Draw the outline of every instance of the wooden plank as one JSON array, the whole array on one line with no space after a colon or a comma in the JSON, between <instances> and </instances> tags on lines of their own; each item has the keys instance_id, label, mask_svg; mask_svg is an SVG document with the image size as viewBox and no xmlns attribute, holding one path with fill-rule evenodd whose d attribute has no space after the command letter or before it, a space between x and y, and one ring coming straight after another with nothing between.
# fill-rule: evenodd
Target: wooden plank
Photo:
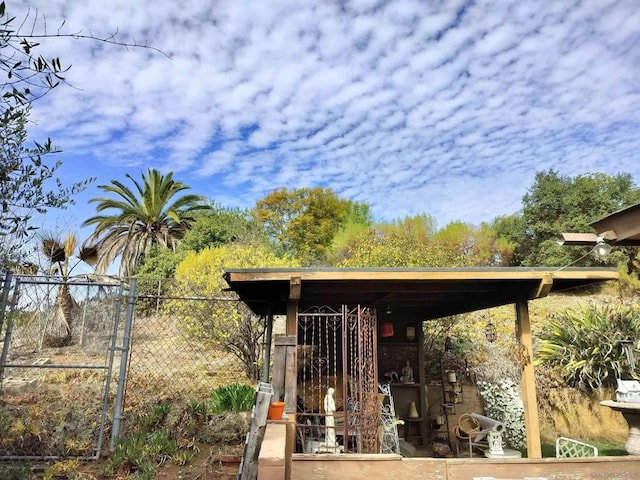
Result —
<instances>
[{"instance_id":1,"label":"wooden plank","mask_svg":"<svg viewBox=\"0 0 640 480\"><path fill-rule=\"evenodd\" d=\"M519 342L522 346L525 357L525 363L522 374L522 388L525 418L525 427L527 435L527 454L529 458L538 459L542 457L539 423L535 385L535 379L533 361L533 352L528 305L527 301L518 301L516 304L516 316L517 318L516 335Z\"/></svg>"},{"instance_id":2,"label":"wooden plank","mask_svg":"<svg viewBox=\"0 0 640 480\"><path fill-rule=\"evenodd\" d=\"M291 480L334 480L338 477L344 479L389 480L400 478L404 480L472 480L484 477L490 477L499 480L515 479L519 480L544 478L548 480L636 480L640 477L640 460L636 457L598 457L586 459L562 459L548 458L535 460L529 459L494 460L490 459L457 459L407 458L399 459L392 455L306 455L296 454L292 457Z\"/></svg>"},{"instance_id":3,"label":"wooden plank","mask_svg":"<svg viewBox=\"0 0 640 480\"><path fill-rule=\"evenodd\" d=\"M258 467L258 458L265 432L267 420L268 410L273 393L271 385L267 383L260 383L256 395L255 404L253 408L251 422L244 448L238 480L253 480L257 479Z\"/></svg>"},{"instance_id":4,"label":"wooden plank","mask_svg":"<svg viewBox=\"0 0 640 480\"><path fill-rule=\"evenodd\" d=\"M296 383L297 377L296 354L296 347L290 345L286 347L285 362L285 378L284 393L285 413L290 414L296 414Z\"/></svg>"},{"instance_id":5,"label":"wooden plank","mask_svg":"<svg viewBox=\"0 0 640 480\"><path fill-rule=\"evenodd\" d=\"M274 392L273 401L282 401L284 397L285 376L286 360L286 344L283 345L279 335L276 335L274 348L273 361L272 383Z\"/></svg>"},{"instance_id":6,"label":"wooden plank","mask_svg":"<svg viewBox=\"0 0 640 480\"><path fill-rule=\"evenodd\" d=\"M431 280L460 280L464 281L485 280L514 280L543 279L544 275L554 270L547 268L505 268L499 269L405 269L374 270L364 269L339 269L317 270L310 269L272 270L257 269L250 271L240 271L228 270L229 282L270 281L290 281L293 275L297 273L302 281L313 280ZM560 272L565 278L572 278L616 279L618 275L614 269L592 270L585 269L578 271L567 270Z\"/></svg>"},{"instance_id":7,"label":"wooden plank","mask_svg":"<svg viewBox=\"0 0 640 480\"><path fill-rule=\"evenodd\" d=\"M288 346L295 347L295 337L288 335L276 335L274 341L274 354L272 382L274 391L274 395L273 400L278 401L283 401L285 394L286 368L286 360L287 348Z\"/></svg>"}]
</instances>

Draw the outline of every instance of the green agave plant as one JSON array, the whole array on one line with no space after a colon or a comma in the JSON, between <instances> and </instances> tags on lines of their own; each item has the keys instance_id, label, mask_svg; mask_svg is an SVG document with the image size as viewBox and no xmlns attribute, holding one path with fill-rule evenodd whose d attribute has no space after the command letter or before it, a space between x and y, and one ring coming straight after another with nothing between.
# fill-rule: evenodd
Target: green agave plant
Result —
<instances>
[{"instance_id":1,"label":"green agave plant","mask_svg":"<svg viewBox=\"0 0 640 480\"><path fill-rule=\"evenodd\" d=\"M636 370L632 369L622 347L622 340L631 340L635 355L637 342L640 338L640 327L638 307L633 305L605 306L591 305L579 311L568 310L550 319L540 337L537 349L537 363L560 369L565 382L569 386L585 390L596 390L603 387L615 387L617 378L637 377Z\"/></svg>"}]
</instances>

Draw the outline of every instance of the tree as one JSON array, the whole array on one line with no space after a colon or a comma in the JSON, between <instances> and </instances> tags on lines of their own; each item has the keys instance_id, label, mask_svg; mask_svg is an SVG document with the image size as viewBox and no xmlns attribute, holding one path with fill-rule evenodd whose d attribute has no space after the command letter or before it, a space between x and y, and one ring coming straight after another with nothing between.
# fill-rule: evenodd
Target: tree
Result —
<instances>
[{"instance_id":1,"label":"tree","mask_svg":"<svg viewBox=\"0 0 640 480\"><path fill-rule=\"evenodd\" d=\"M252 212L253 217L264 225L269 238L276 243L281 253L299 258L302 263L307 265L320 263L324 261L335 236L344 225L350 213L365 218L368 214L368 207L338 197L331 189L318 187L288 190L283 188L274 191L258 202Z\"/></svg>"},{"instance_id":2,"label":"tree","mask_svg":"<svg viewBox=\"0 0 640 480\"><path fill-rule=\"evenodd\" d=\"M104 273L114 260L120 256L120 265L119 274L125 276L132 275L144 255L149 255L154 247L175 250L178 244L195 220L195 213L210 208L199 195L189 194L177 197L180 192L191 188L184 184L173 180L173 172L163 176L158 170L148 169L142 176L142 183L136 181L129 173L125 176L135 185L133 190L117 180L112 180L110 185L100 185L100 189L116 197L95 197L89 201L97 204L97 212L106 214L93 216L84 222L84 226L95 226L95 230L85 244L96 248L98 253L97 273Z\"/></svg>"},{"instance_id":3,"label":"tree","mask_svg":"<svg viewBox=\"0 0 640 480\"><path fill-rule=\"evenodd\" d=\"M52 33L48 33L45 17L29 11L20 21L8 14L5 2L0 2L0 69L6 76L0 84L0 140L2 147L0 158L0 269L12 268L19 261L21 246L27 243L36 229L33 223L34 213L43 214L52 208L65 208L73 203L72 196L85 188L94 179L89 179L66 186L54 176L61 162L49 162L46 157L61 150L54 148L50 139L39 143L35 142L33 147L26 146L26 125L29 119L31 103L45 95L62 83L66 82L65 76L70 67L64 65L59 57L46 58L40 51L42 41L61 38L85 39L126 47L140 47L160 51L150 46L118 41L115 34L100 37L80 32L64 33L61 26Z\"/></svg>"},{"instance_id":4,"label":"tree","mask_svg":"<svg viewBox=\"0 0 640 480\"><path fill-rule=\"evenodd\" d=\"M490 225L483 223L478 227L462 222L453 222L436 232L433 236L434 243L439 244L441 249L451 252L456 252L454 256L460 259L460 266L503 266L509 264L513 251L513 247L508 241L498 238L496 232Z\"/></svg>"},{"instance_id":5,"label":"tree","mask_svg":"<svg viewBox=\"0 0 640 480\"><path fill-rule=\"evenodd\" d=\"M175 313L184 320L184 327L192 337L207 346L219 349L234 356L240 361L247 376L252 381L257 381L260 375L262 359L262 345L266 324L265 319L258 317L250 311L246 305L238 300L236 295L226 291L228 286L222 276L226 268L297 267L298 263L294 260L277 257L263 244L250 245L230 244L212 248L207 248L198 253L191 251L176 269L176 290L172 296L180 296L188 292L189 298L202 298L202 300L184 301L173 301L169 307Z\"/></svg>"},{"instance_id":6,"label":"tree","mask_svg":"<svg viewBox=\"0 0 640 480\"><path fill-rule=\"evenodd\" d=\"M511 253L509 245L498 239L494 231L487 224L476 227L460 222L454 222L440 230L436 230L435 221L425 213L362 230L350 240L346 254L338 264L343 267L446 267L501 264L509 258Z\"/></svg>"},{"instance_id":7,"label":"tree","mask_svg":"<svg viewBox=\"0 0 640 480\"><path fill-rule=\"evenodd\" d=\"M570 264L581 265L592 265L598 262L613 265L620 261L628 261L629 251L619 249L603 261L588 255L589 247L573 247L561 246L556 242L562 232L591 232L590 223L624 207L638 203L640 199L640 190L633 182L632 177L628 174L609 175L604 173L584 174L573 177L559 175L557 171L551 170L536 173L535 182L523 198L522 221L522 230L519 243L522 264L526 266L562 266ZM512 230L511 236L516 236Z\"/></svg>"},{"instance_id":8,"label":"tree","mask_svg":"<svg viewBox=\"0 0 640 480\"><path fill-rule=\"evenodd\" d=\"M521 214L514 214L496 217L490 224L492 229L496 234L497 238L508 246L512 252L509 261L509 266L516 266L521 265L528 251L531 249L530 240L526 235L525 220Z\"/></svg>"},{"instance_id":9,"label":"tree","mask_svg":"<svg viewBox=\"0 0 640 480\"><path fill-rule=\"evenodd\" d=\"M69 280L73 269L81 262L85 262L90 265L94 265L97 259L95 250L85 248L77 249L78 241L75 234L68 232L64 238L51 234L44 235L41 240L41 249L49 264L47 274L60 276L62 282L59 288L55 303L54 319L44 337L44 344L48 346L60 347L70 345L72 341L74 322L74 318L77 313L78 305L69 290ZM74 256L76 260L72 265Z\"/></svg>"},{"instance_id":10,"label":"tree","mask_svg":"<svg viewBox=\"0 0 640 480\"><path fill-rule=\"evenodd\" d=\"M0 245L0 269L10 269L18 260L21 248L28 240L36 229L32 224L33 214L44 214L49 208L64 208L73 203L72 195L84 189L93 179L78 182L66 187L59 180L55 178L56 188L47 189L48 181L52 179L61 162L47 164L42 157L57 151L49 139L43 144L36 143L32 148L26 147L27 137L26 127L30 111L29 107L11 110L6 109L0 121L0 237L3 241Z\"/></svg>"}]
</instances>

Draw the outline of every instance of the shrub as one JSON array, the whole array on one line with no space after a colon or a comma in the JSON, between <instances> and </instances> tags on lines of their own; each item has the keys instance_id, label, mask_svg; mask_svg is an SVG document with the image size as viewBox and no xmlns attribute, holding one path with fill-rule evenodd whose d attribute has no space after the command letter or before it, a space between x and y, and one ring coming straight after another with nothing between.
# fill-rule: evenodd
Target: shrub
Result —
<instances>
[{"instance_id":1,"label":"shrub","mask_svg":"<svg viewBox=\"0 0 640 480\"><path fill-rule=\"evenodd\" d=\"M627 376L636 376L636 372L629 363L621 346L621 340L630 339L634 341L633 350L637 353L635 344L640 332L640 325L637 319L639 309L633 305L622 305L615 307L611 305L599 306L591 305L580 311L568 310L550 319L540 335L540 340L537 350L537 364L544 364L551 369L558 368L566 386L572 387L588 391L594 391L600 388L615 386L616 378L623 378Z\"/></svg>"},{"instance_id":2,"label":"shrub","mask_svg":"<svg viewBox=\"0 0 640 480\"><path fill-rule=\"evenodd\" d=\"M251 386L235 383L220 387L213 391L211 398L211 413L216 414L228 411L242 412L251 410L255 399L255 389Z\"/></svg>"},{"instance_id":3,"label":"shrub","mask_svg":"<svg viewBox=\"0 0 640 480\"><path fill-rule=\"evenodd\" d=\"M519 388L517 384L510 380L503 380L495 383L487 382L478 382L478 390L484 406L485 415L489 417L504 423L503 438L508 445L516 449L524 449L526 446L526 436L524 412L524 406L519 394Z\"/></svg>"}]
</instances>

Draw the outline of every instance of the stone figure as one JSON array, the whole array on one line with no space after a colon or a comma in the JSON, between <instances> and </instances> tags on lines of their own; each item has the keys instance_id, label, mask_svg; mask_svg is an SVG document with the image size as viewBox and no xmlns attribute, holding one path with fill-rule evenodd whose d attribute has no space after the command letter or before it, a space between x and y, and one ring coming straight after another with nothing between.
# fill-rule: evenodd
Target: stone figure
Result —
<instances>
[{"instance_id":1,"label":"stone figure","mask_svg":"<svg viewBox=\"0 0 640 480\"><path fill-rule=\"evenodd\" d=\"M410 365L410 364L409 360L407 360L405 365L402 370L401 382L404 383L414 383L413 369Z\"/></svg>"},{"instance_id":2,"label":"stone figure","mask_svg":"<svg viewBox=\"0 0 640 480\"><path fill-rule=\"evenodd\" d=\"M336 439L334 414L336 410L334 397L335 389L331 387L328 389L324 399L325 421L326 428L325 443L328 448L337 448L338 446Z\"/></svg>"}]
</instances>

